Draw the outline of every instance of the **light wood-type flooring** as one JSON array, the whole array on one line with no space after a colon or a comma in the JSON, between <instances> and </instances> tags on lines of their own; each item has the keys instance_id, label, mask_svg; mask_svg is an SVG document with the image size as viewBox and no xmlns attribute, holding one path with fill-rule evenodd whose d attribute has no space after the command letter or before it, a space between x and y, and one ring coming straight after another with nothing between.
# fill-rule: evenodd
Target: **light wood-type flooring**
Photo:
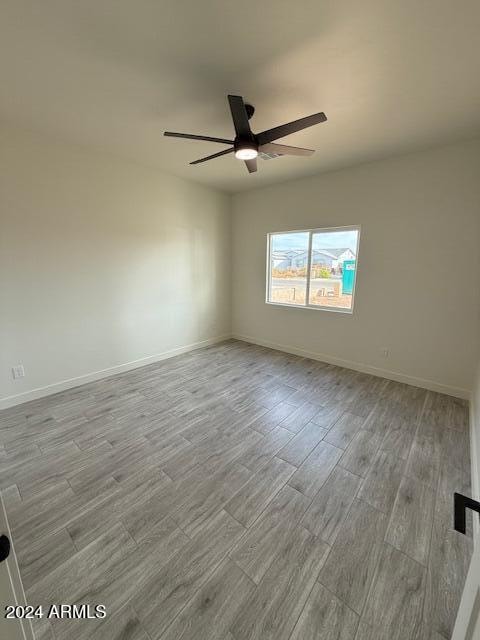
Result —
<instances>
[{"instance_id":1,"label":"light wood-type flooring","mask_svg":"<svg viewBox=\"0 0 480 640\"><path fill-rule=\"evenodd\" d=\"M57 603L102 604L108 609L106 620L34 621L37 640L449 640L471 553L472 540L452 530L453 491L469 492L468 405L461 400L327 364L232 340L0 412L0 480L28 602L33 605Z\"/></svg>"}]
</instances>

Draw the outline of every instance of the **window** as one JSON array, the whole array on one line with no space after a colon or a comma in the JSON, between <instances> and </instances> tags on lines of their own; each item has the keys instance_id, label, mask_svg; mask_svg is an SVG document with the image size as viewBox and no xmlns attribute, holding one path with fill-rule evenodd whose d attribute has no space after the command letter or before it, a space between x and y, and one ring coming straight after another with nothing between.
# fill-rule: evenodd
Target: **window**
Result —
<instances>
[{"instance_id":1,"label":"window","mask_svg":"<svg viewBox=\"0 0 480 640\"><path fill-rule=\"evenodd\" d=\"M267 294L266 303L350 312L353 310L353 306L360 231L359 227L343 227L289 232L269 233L268 238Z\"/></svg>"}]
</instances>

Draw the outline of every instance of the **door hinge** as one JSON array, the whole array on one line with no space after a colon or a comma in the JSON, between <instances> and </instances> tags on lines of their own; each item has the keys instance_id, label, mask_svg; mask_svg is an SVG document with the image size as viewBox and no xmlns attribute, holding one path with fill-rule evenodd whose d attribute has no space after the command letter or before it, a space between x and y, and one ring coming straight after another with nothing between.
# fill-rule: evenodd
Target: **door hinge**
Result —
<instances>
[{"instance_id":1,"label":"door hinge","mask_svg":"<svg viewBox=\"0 0 480 640\"><path fill-rule=\"evenodd\" d=\"M476 501L471 498L458 493L454 493L454 529L462 534L466 534L466 510L467 508L477 512L480 514L480 502Z\"/></svg>"},{"instance_id":2,"label":"door hinge","mask_svg":"<svg viewBox=\"0 0 480 640\"><path fill-rule=\"evenodd\" d=\"M8 558L8 557L10 553L10 549L11 547L9 538L5 535L1 535L0 538L0 562L1 562Z\"/></svg>"}]
</instances>

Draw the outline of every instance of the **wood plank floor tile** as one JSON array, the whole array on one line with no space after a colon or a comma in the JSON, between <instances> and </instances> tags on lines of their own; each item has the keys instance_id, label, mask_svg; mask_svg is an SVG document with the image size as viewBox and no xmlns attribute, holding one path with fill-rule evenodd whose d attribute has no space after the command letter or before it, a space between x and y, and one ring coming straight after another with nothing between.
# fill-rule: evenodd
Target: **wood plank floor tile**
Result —
<instances>
[{"instance_id":1,"label":"wood plank floor tile","mask_svg":"<svg viewBox=\"0 0 480 640\"><path fill-rule=\"evenodd\" d=\"M369 472L357 496L377 509L385 513L390 513L393 507L395 499L402 476L403 466L401 459L379 450L373 462Z\"/></svg>"},{"instance_id":2,"label":"wood plank floor tile","mask_svg":"<svg viewBox=\"0 0 480 640\"><path fill-rule=\"evenodd\" d=\"M8 510L21 506L22 500L17 486L18 485L14 484L10 486L3 489L1 493L2 493L3 500L5 505Z\"/></svg>"},{"instance_id":3,"label":"wood plank floor tile","mask_svg":"<svg viewBox=\"0 0 480 640\"><path fill-rule=\"evenodd\" d=\"M232 435L228 434L220 437L216 435L205 439L196 445L193 450L182 451L178 454L173 456L166 464L162 465L162 469L170 478L174 480L178 479L197 466L203 464L207 464L214 467L220 464L235 460L239 456L255 443L261 441L262 436L257 432L247 428Z\"/></svg>"},{"instance_id":4,"label":"wood plank floor tile","mask_svg":"<svg viewBox=\"0 0 480 640\"><path fill-rule=\"evenodd\" d=\"M389 545L384 544L381 549L377 568L373 579L372 588L368 597L362 619L369 626L388 631L392 640L411 637L417 625L421 621L425 582L425 568Z\"/></svg>"},{"instance_id":5,"label":"wood plank floor tile","mask_svg":"<svg viewBox=\"0 0 480 640\"><path fill-rule=\"evenodd\" d=\"M27 546L19 545L17 552L17 558L22 578L23 584L25 589L29 589L47 573L52 571L61 565L77 552L71 537L66 529L61 529L56 533L39 539L36 544Z\"/></svg>"},{"instance_id":6,"label":"wood plank floor tile","mask_svg":"<svg viewBox=\"0 0 480 640\"><path fill-rule=\"evenodd\" d=\"M3 473L10 469L13 469L19 465L41 456L43 452L41 448L36 444L27 443L10 449L7 442L5 448L2 452L3 455L0 457L1 469Z\"/></svg>"},{"instance_id":7,"label":"wood plank floor tile","mask_svg":"<svg viewBox=\"0 0 480 640\"><path fill-rule=\"evenodd\" d=\"M318 411L318 407L310 402L306 402L297 407L297 409L281 422L280 425L293 433L297 433L303 429Z\"/></svg>"},{"instance_id":8,"label":"wood plank floor tile","mask_svg":"<svg viewBox=\"0 0 480 640\"><path fill-rule=\"evenodd\" d=\"M250 424L250 427L261 434L265 434L275 428L289 416L296 411L297 407L287 402L280 402L274 407L257 418Z\"/></svg>"},{"instance_id":9,"label":"wood plank floor tile","mask_svg":"<svg viewBox=\"0 0 480 640\"><path fill-rule=\"evenodd\" d=\"M291 640L333 640L354 640L358 624L358 615L349 608L324 587L316 582L308 599L300 617L291 636Z\"/></svg>"},{"instance_id":10,"label":"wood plank floor tile","mask_svg":"<svg viewBox=\"0 0 480 640\"><path fill-rule=\"evenodd\" d=\"M287 640L291 633L303 608L327 553L330 547L304 529L297 527L278 559L265 574L256 590L243 607L230 629L236 640Z\"/></svg>"},{"instance_id":11,"label":"wood plank floor tile","mask_svg":"<svg viewBox=\"0 0 480 640\"><path fill-rule=\"evenodd\" d=\"M279 426L264 435L262 439L257 441L235 460L254 472L259 470L279 451L293 438L293 434L289 431Z\"/></svg>"},{"instance_id":12,"label":"wood plank floor tile","mask_svg":"<svg viewBox=\"0 0 480 640\"><path fill-rule=\"evenodd\" d=\"M320 407L312 419L315 424L326 429L330 429L334 424L341 416L344 413L345 409L340 403L331 403L327 405Z\"/></svg>"},{"instance_id":13,"label":"wood plank floor tile","mask_svg":"<svg viewBox=\"0 0 480 640\"><path fill-rule=\"evenodd\" d=\"M416 424L412 422L408 422L402 419L398 419L392 418L389 423L387 432L381 442L380 448L386 452L406 460L408 458L414 439L416 428Z\"/></svg>"},{"instance_id":14,"label":"wood plank floor tile","mask_svg":"<svg viewBox=\"0 0 480 640\"><path fill-rule=\"evenodd\" d=\"M32 626L33 631L35 640L56 640L54 634L52 627L49 621L44 619L40 619L36 618L36 619L31 620Z\"/></svg>"},{"instance_id":15,"label":"wood plank floor tile","mask_svg":"<svg viewBox=\"0 0 480 640\"><path fill-rule=\"evenodd\" d=\"M342 450L322 440L300 466L289 480L289 485L306 496L313 497L318 491L324 483L342 455Z\"/></svg>"},{"instance_id":16,"label":"wood plank floor tile","mask_svg":"<svg viewBox=\"0 0 480 640\"><path fill-rule=\"evenodd\" d=\"M441 635L446 638L450 638L452 633L456 614L460 600L462 589L468 569L472 551L472 541L469 537L447 528L439 521L434 522L430 559L427 575L426 595L424 613L425 622Z\"/></svg>"},{"instance_id":17,"label":"wood plank floor tile","mask_svg":"<svg viewBox=\"0 0 480 640\"><path fill-rule=\"evenodd\" d=\"M460 469L468 469L470 464L470 441L468 432L463 432L447 429L442 433L441 444L442 463L447 462Z\"/></svg>"},{"instance_id":18,"label":"wood plank floor tile","mask_svg":"<svg viewBox=\"0 0 480 640\"><path fill-rule=\"evenodd\" d=\"M366 430L360 429L353 438L339 462L341 466L357 476L365 477L372 464L375 455L380 445L381 441L380 437Z\"/></svg>"},{"instance_id":19,"label":"wood plank floor tile","mask_svg":"<svg viewBox=\"0 0 480 640\"><path fill-rule=\"evenodd\" d=\"M88 598L88 594L92 594L93 599L100 586L115 580L122 562L135 547L135 545L123 526L117 523L110 531L51 571L33 585L27 592L27 600L39 604L60 603L64 601L65 593L69 593L72 602L92 602Z\"/></svg>"},{"instance_id":20,"label":"wood plank floor tile","mask_svg":"<svg viewBox=\"0 0 480 640\"><path fill-rule=\"evenodd\" d=\"M240 491L253 476L253 472L238 463L233 463L217 470L195 490L191 494L180 506L172 511L171 517L188 536L192 538L199 534L204 528L208 526L214 514L218 513L231 498Z\"/></svg>"},{"instance_id":21,"label":"wood plank floor tile","mask_svg":"<svg viewBox=\"0 0 480 640\"><path fill-rule=\"evenodd\" d=\"M81 510L77 518L68 523L67 529L77 549L83 548L99 536L108 531L110 527L122 517L127 515L130 511L146 501L156 492L172 484L171 480L157 468L146 467L123 483L122 487L117 483L112 492L107 492L104 499L100 503L95 502Z\"/></svg>"},{"instance_id":22,"label":"wood plank floor tile","mask_svg":"<svg viewBox=\"0 0 480 640\"><path fill-rule=\"evenodd\" d=\"M200 535L185 546L156 574L139 589L130 602L148 633L155 638L159 637L173 621L175 617L208 579L226 553L242 535L244 528L223 510L212 519L209 526Z\"/></svg>"},{"instance_id":23,"label":"wood plank floor tile","mask_svg":"<svg viewBox=\"0 0 480 640\"><path fill-rule=\"evenodd\" d=\"M412 640L445 640L444 636L442 636L433 629L422 623L419 623L412 636Z\"/></svg>"},{"instance_id":24,"label":"wood plank floor tile","mask_svg":"<svg viewBox=\"0 0 480 640\"><path fill-rule=\"evenodd\" d=\"M306 510L310 502L307 497L286 485L279 492L255 523L229 555L247 575L251 577L254 582L258 584L265 573L275 560Z\"/></svg>"},{"instance_id":25,"label":"wood plank floor tile","mask_svg":"<svg viewBox=\"0 0 480 640\"><path fill-rule=\"evenodd\" d=\"M421 564L426 565L429 551L435 504L435 494L429 486L415 479L404 476L400 484L385 537L385 541Z\"/></svg>"},{"instance_id":26,"label":"wood plank floor tile","mask_svg":"<svg viewBox=\"0 0 480 640\"><path fill-rule=\"evenodd\" d=\"M390 428L392 414L389 403L383 403L380 400L367 417L362 425L363 429L370 431L381 437L385 437Z\"/></svg>"},{"instance_id":27,"label":"wood plank floor tile","mask_svg":"<svg viewBox=\"0 0 480 640\"><path fill-rule=\"evenodd\" d=\"M191 425L181 430L181 437L191 444L197 444L206 438L225 435L226 431L225 426L227 422L230 427L234 425L238 428L241 424L243 420L240 414L232 414L232 410L225 406L211 413L202 411L197 414L197 412L190 412L188 423Z\"/></svg>"},{"instance_id":28,"label":"wood plank floor tile","mask_svg":"<svg viewBox=\"0 0 480 640\"><path fill-rule=\"evenodd\" d=\"M100 490L96 491L96 495L86 494L82 496L77 496L70 490L62 490L54 495L52 499L43 501L39 498L38 509L23 512L26 520L12 518L12 526L14 534L18 542L26 546L30 543L48 535L52 535L60 529L65 528L83 512L99 508L103 502L118 491L118 483L112 479ZM57 485L51 488L56 489Z\"/></svg>"},{"instance_id":29,"label":"wood plank floor tile","mask_svg":"<svg viewBox=\"0 0 480 640\"><path fill-rule=\"evenodd\" d=\"M392 636L391 628L372 627L361 620L354 640L391 640L396 638L398 640L447 640L434 630L426 625L420 623L413 632L412 636L408 630L396 629Z\"/></svg>"},{"instance_id":30,"label":"wood plank floor tile","mask_svg":"<svg viewBox=\"0 0 480 640\"><path fill-rule=\"evenodd\" d=\"M319 576L319 581L359 615L364 606L382 546L387 523L386 516L363 501L355 500L349 513L338 535L327 560Z\"/></svg>"},{"instance_id":31,"label":"wood plank floor tile","mask_svg":"<svg viewBox=\"0 0 480 640\"><path fill-rule=\"evenodd\" d=\"M172 521L167 520L160 536L132 548L128 554L115 568L116 572L115 579L96 585L92 593L85 596L91 602L93 598L105 605L110 618L114 618L117 614L137 593L140 588L160 571L174 555L187 546L189 540L175 525ZM73 636L80 639L82 634L77 630L78 620L67 620L53 621L55 635L58 640L67 640ZM89 640L91 632L101 625L101 621L89 621L88 627L82 627L84 640Z\"/></svg>"},{"instance_id":32,"label":"wood plank floor tile","mask_svg":"<svg viewBox=\"0 0 480 640\"><path fill-rule=\"evenodd\" d=\"M294 473L295 467L278 458L274 458L268 463L246 483L242 489L225 505L225 510L231 514L235 519L246 527L250 526L262 512L275 495Z\"/></svg>"},{"instance_id":33,"label":"wood plank floor tile","mask_svg":"<svg viewBox=\"0 0 480 640\"><path fill-rule=\"evenodd\" d=\"M345 412L333 426L325 437L325 441L339 448L344 449L351 443L355 435L364 422L364 419L356 415L346 412Z\"/></svg>"},{"instance_id":34,"label":"wood plank floor tile","mask_svg":"<svg viewBox=\"0 0 480 640\"><path fill-rule=\"evenodd\" d=\"M328 544L333 544L353 502L361 482L360 478L338 466L333 471L323 486L314 498L300 524L312 533L318 536Z\"/></svg>"},{"instance_id":35,"label":"wood plank floor tile","mask_svg":"<svg viewBox=\"0 0 480 640\"><path fill-rule=\"evenodd\" d=\"M378 400L378 393L367 389L366 389L359 392L351 394L351 398L346 399L345 406L347 411L364 419L366 419L371 412L376 407Z\"/></svg>"},{"instance_id":36,"label":"wood plank floor tile","mask_svg":"<svg viewBox=\"0 0 480 640\"><path fill-rule=\"evenodd\" d=\"M438 480L441 462L441 442L439 436L429 437L417 434L414 439L410 453L407 461L406 474L427 484L435 491Z\"/></svg>"},{"instance_id":37,"label":"wood plank floor tile","mask_svg":"<svg viewBox=\"0 0 480 640\"><path fill-rule=\"evenodd\" d=\"M142 542L151 537L155 537L157 528L165 518L181 508L204 483L211 475L210 469L201 466L192 470L176 481L164 485L145 501L126 513L122 514L122 520L130 534L138 542Z\"/></svg>"},{"instance_id":38,"label":"wood plank floor tile","mask_svg":"<svg viewBox=\"0 0 480 640\"><path fill-rule=\"evenodd\" d=\"M447 428L465 433L469 432L469 405L467 401L461 400L456 398L452 398L448 409Z\"/></svg>"},{"instance_id":39,"label":"wood plank floor tile","mask_svg":"<svg viewBox=\"0 0 480 640\"><path fill-rule=\"evenodd\" d=\"M296 467L299 467L306 458L327 433L327 430L319 426L312 422L310 422L277 453L277 456Z\"/></svg>"},{"instance_id":40,"label":"wood plank floor tile","mask_svg":"<svg viewBox=\"0 0 480 640\"><path fill-rule=\"evenodd\" d=\"M240 609L255 590L255 585L232 561L225 559L204 586L200 588L195 596L175 620L162 637L162 640L196 640L200 638L207 638L211 640L222 640L237 616Z\"/></svg>"},{"instance_id":41,"label":"wood plank floor tile","mask_svg":"<svg viewBox=\"0 0 480 640\"><path fill-rule=\"evenodd\" d=\"M293 394L288 398L289 403L299 407L306 404L312 404L317 406L317 410L322 407L324 400L321 394L317 392L317 389L314 390L309 384L306 388L299 389ZM297 384L301 384L299 381Z\"/></svg>"},{"instance_id":42,"label":"wood plank floor tile","mask_svg":"<svg viewBox=\"0 0 480 640\"><path fill-rule=\"evenodd\" d=\"M150 640L147 634L134 611L127 605L113 616L109 617L92 632L89 631L88 640L104 640L108 638L108 640ZM77 635L76 640L82 640L84 639Z\"/></svg>"}]
</instances>

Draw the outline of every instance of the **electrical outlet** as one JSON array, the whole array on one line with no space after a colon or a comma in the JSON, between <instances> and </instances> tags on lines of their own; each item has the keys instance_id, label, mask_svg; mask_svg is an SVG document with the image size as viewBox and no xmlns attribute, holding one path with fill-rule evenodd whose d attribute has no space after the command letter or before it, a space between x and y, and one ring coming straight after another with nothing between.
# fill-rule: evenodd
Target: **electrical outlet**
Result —
<instances>
[{"instance_id":1,"label":"electrical outlet","mask_svg":"<svg viewBox=\"0 0 480 640\"><path fill-rule=\"evenodd\" d=\"M12 375L13 379L17 379L22 378L25 376L24 366L22 364L12 367Z\"/></svg>"},{"instance_id":2,"label":"electrical outlet","mask_svg":"<svg viewBox=\"0 0 480 640\"><path fill-rule=\"evenodd\" d=\"M389 357L389 349L387 348L383 348L381 351L381 353L382 357L387 358Z\"/></svg>"}]
</instances>

